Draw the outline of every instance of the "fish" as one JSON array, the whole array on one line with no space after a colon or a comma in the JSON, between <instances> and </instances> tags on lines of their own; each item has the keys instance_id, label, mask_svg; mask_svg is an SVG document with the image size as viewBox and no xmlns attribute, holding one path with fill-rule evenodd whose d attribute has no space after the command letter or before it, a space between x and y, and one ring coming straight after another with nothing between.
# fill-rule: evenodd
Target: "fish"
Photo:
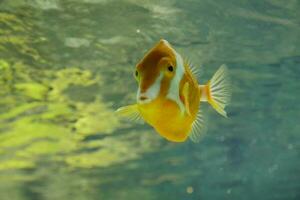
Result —
<instances>
[{"instance_id":1,"label":"fish","mask_svg":"<svg viewBox=\"0 0 300 200\"><path fill-rule=\"evenodd\" d=\"M205 118L201 108L203 103L206 102L212 106L221 116L228 117L225 108L230 101L231 95L231 86L229 78L227 66L223 64L205 85L200 85L194 67L179 54L166 39L161 39L158 43L154 45L137 64L134 71L134 76L138 83L138 88L136 98L137 103L121 107L116 110L117 114L123 117L136 121L142 120L154 128L158 134L169 141L174 142L184 142L189 138L194 142L199 142L202 136L206 131Z\"/></svg>"}]
</instances>

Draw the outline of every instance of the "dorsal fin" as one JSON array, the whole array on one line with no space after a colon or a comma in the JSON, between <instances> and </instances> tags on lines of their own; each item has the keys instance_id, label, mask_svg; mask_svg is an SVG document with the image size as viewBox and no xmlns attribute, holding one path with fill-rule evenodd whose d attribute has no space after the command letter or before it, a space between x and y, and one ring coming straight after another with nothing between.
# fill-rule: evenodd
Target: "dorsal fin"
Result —
<instances>
[{"instance_id":1,"label":"dorsal fin","mask_svg":"<svg viewBox=\"0 0 300 200\"><path fill-rule=\"evenodd\" d=\"M188 58L185 58L184 63L185 68L188 68L190 72L194 75L196 79L198 79L200 75L200 72L198 68L194 66Z\"/></svg>"}]
</instances>

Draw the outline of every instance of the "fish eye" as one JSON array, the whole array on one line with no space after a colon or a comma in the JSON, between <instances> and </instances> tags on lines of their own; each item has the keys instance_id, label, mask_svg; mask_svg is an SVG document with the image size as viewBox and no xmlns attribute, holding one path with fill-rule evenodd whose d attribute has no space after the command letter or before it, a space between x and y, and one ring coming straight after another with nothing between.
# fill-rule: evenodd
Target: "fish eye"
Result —
<instances>
[{"instance_id":1,"label":"fish eye","mask_svg":"<svg viewBox=\"0 0 300 200\"><path fill-rule=\"evenodd\" d=\"M168 69L171 73L174 69L173 68L173 67L174 66L169 66Z\"/></svg>"}]
</instances>

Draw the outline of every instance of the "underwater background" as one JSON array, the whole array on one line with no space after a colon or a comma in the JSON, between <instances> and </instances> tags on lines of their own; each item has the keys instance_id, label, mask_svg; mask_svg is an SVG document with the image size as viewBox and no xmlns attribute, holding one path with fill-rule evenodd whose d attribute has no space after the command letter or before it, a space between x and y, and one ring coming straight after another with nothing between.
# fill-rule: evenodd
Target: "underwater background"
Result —
<instances>
[{"instance_id":1,"label":"underwater background","mask_svg":"<svg viewBox=\"0 0 300 200\"><path fill-rule=\"evenodd\" d=\"M89 200L110 199L133 200L200 200L204 199L275 200L300 200L300 0L295 0L144 0L0 0L0 200ZM229 67L233 88L232 102L227 108L229 119L223 118L208 105L202 105L206 116L208 131L199 143L171 143L162 138L148 125L129 122L118 118L114 112L118 107L135 102L137 85L132 75L135 65L152 46L161 38L167 39L182 56L188 57L201 72L199 82L205 84L222 63Z\"/></svg>"}]
</instances>

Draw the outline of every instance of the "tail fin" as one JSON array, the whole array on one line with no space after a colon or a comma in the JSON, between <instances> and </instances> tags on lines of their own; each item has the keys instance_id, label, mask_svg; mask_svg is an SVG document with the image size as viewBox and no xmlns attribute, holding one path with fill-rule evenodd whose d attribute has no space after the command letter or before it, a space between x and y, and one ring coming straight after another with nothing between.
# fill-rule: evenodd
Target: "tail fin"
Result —
<instances>
[{"instance_id":1,"label":"tail fin","mask_svg":"<svg viewBox=\"0 0 300 200\"><path fill-rule=\"evenodd\" d=\"M210 104L217 112L225 117L227 117L226 111L224 110L225 106L229 103L231 96L231 89L230 82L229 80L227 67L225 65L221 65L221 66L213 76L211 80L204 86L200 86L201 94L201 101L208 101Z\"/></svg>"}]
</instances>

